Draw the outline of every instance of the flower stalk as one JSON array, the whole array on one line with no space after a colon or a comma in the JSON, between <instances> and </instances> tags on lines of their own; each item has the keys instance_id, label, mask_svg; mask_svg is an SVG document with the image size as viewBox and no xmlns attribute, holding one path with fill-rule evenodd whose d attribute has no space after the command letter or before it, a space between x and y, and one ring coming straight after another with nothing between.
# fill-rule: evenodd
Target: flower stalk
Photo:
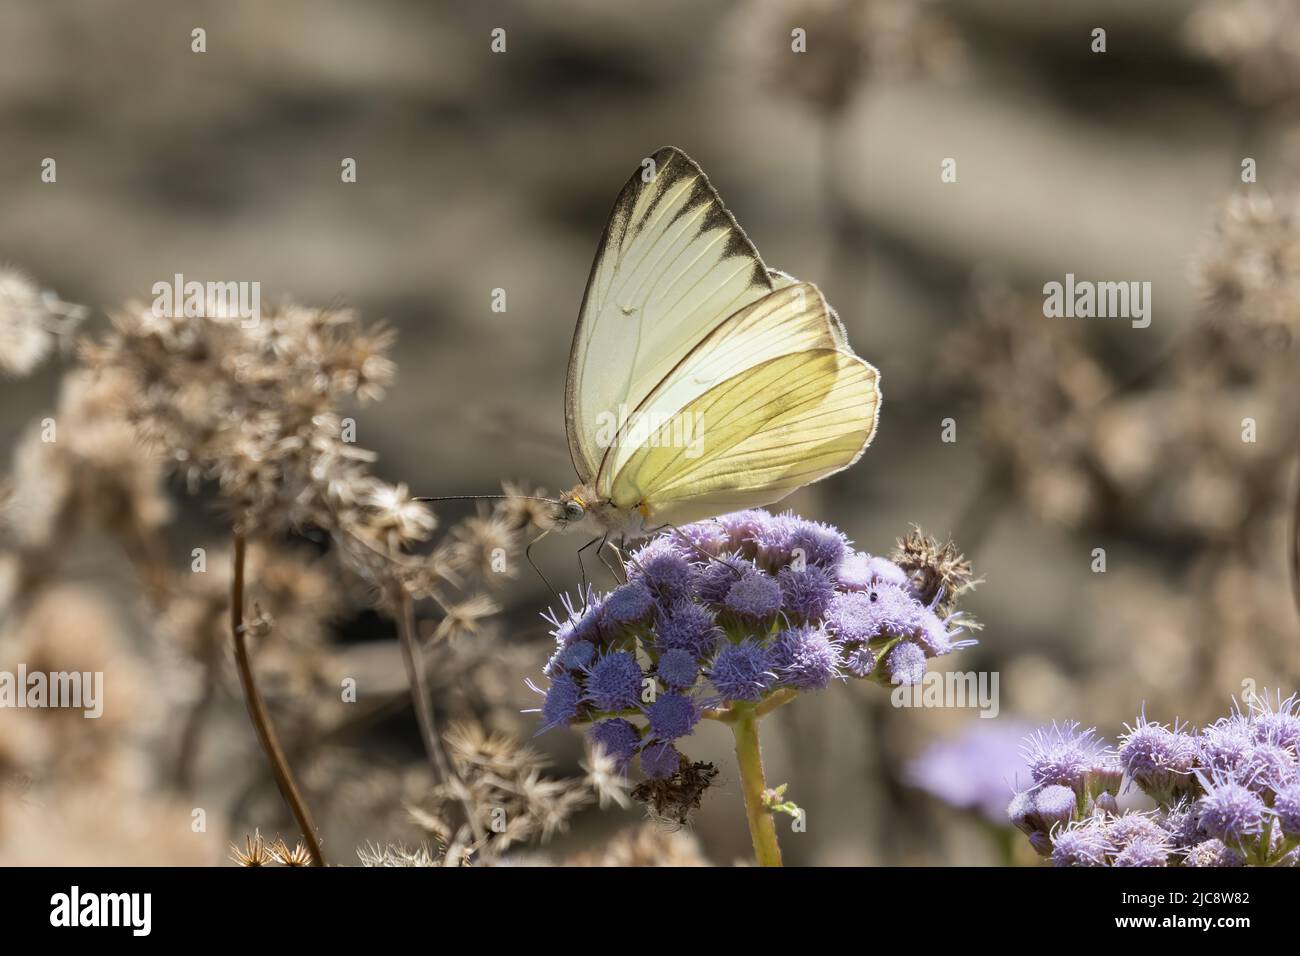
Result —
<instances>
[{"instance_id":1,"label":"flower stalk","mask_svg":"<svg viewBox=\"0 0 1300 956\"><path fill-rule=\"evenodd\" d=\"M747 819L757 863L765 867L781 867L782 861L773 815L764 803L765 781L758 730L759 717L756 708L750 705L737 704L733 710L734 718L728 721L733 732Z\"/></svg>"},{"instance_id":2,"label":"flower stalk","mask_svg":"<svg viewBox=\"0 0 1300 956\"><path fill-rule=\"evenodd\" d=\"M233 566L231 592L231 627L237 667L248 711L262 748L282 796L288 805L300 829L313 866L323 867L325 862L308 808L298 788L277 738L255 681L247 646L247 630L244 617L244 592L246 540L242 533L236 532L233 538Z\"/></svg>"}]
</instances>

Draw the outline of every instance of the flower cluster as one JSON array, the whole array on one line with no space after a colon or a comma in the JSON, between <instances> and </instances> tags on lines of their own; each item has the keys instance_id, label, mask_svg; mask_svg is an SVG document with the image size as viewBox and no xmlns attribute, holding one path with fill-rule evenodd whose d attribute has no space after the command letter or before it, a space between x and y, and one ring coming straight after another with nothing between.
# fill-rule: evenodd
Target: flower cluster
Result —
<instances>
[{"instance_id":1,"label":"flower cluster","mask_svg":"<svg viewBox=\"0 0 1300 956\"><path fill-rule=\"evenodd\" d=\"M1201 866L1296 865L1300 857L1300 774L1297 770L1300 747L1300 697L1254 698L1198 732L1177 721L1170 725L1149 721L1142 714L1112 750L1092 729L1082 730L1073 722L1040 730L1027 739L1024 753L1034 786L1015 795L1007 811L1012 823L1028 835L1031 845L1056 865L1127 866ZM1154 801L1154 808L1120 811L1116 800L1124 780Z\"/></svg>"},{"instance_id":2,"label":"flower cluster","mask_svg":"<svg viewBox=\"0 0 1300 956\"><path fill-rule=\"evenodd\" d=\"M704 718L737 703L749 705L828 687L833 681L853 677L888 684L918 684L926 673L927 661L975 642L959 638L968 622L945 601L969 584L967 564L952 560L956 552L932 546L920 558L905 540L900 563L854 550L837 529L788 514L749 510L674 529L651 538L625 562L626 582L605 596L589 592L547 616L558 647L544 671L550 682L541 711L545 728L590 723L590 740L625 768L639 755L642 772L652 779L671 779L686 764L676 745Z\"/></svg>"}]
</instances>

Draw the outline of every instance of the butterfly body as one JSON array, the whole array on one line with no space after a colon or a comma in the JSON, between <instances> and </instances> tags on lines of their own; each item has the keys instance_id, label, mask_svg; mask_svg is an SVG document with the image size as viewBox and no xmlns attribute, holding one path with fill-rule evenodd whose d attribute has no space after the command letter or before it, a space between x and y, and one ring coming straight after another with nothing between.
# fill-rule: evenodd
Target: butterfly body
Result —
<instances>
[{"instance_id":1,"label":"butterfly body","mask_svg":"<svg viewBox=\"0 0 1300 956\"><path fill-rule=\"evenodd\" d=\"M678 149L664 148L650 157L619 194L594 260L571 349L566 390L566 423L571 456L581 482L557 503L556 528L635 538L657 528L776 502L798 488L850 466L874 436L880 399L877 370L850 350L842 324L817 287L768 268L697 165Z\"/></svg>"}]
</instances>

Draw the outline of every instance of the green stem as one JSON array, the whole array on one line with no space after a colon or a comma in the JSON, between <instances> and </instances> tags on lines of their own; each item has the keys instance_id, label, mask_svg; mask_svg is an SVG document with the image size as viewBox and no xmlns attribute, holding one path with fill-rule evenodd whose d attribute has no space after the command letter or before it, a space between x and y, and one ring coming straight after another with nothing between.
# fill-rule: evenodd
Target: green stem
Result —
<instances>
[{"instance_id":1,"label":"green stem","mask_svg":"<svg viewBox=\"0 0 1300 956\"><path fill-rule=\"evenodd\" d=\"M734 736L747 818L757 863L766 867L778 867L782 865L781 853L777 840L774 818L763 804L763 794L766 787L758 733L758 718L751 704L734 711L734 719L730 722Z\"/></svg>"}]
</instances>

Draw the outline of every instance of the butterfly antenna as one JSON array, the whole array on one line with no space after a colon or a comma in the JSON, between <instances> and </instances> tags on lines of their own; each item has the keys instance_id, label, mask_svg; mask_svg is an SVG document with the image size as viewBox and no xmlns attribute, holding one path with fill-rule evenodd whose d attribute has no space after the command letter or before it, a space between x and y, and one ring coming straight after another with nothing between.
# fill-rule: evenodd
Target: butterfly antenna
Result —
<instances>
[{"instance_id":1,"label":"butterfly antenna","mask_svg":"<svg viewBox=\"0 0 1300 956\"><path fill-rule=\"evenodd\" d=\"M410 500L425 502L460 500L501 499L520 499L544 501L554 504L559 504L560 500L542 496L500 494L485 494L481 495L459 495L424 497L415 497Z\"/></svg>"}]
</instances>

